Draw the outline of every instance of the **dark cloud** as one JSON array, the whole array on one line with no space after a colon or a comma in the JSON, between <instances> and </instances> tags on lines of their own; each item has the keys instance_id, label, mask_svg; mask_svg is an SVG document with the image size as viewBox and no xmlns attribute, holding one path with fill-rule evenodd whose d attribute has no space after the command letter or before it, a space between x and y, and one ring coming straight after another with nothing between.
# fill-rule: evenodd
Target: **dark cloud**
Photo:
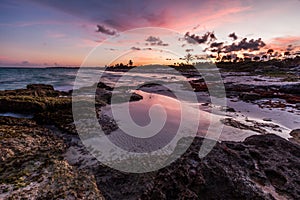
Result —
<instances>
[{"instance_id":1,"label":"dark cloud","mask_svg":"<svg viewBox=\"0 0 300 200\"><path fill-rule=\"evenodd\" d=\"M138 47L131 47L131 50L142 50Z\"/></svg>"},{"instance_id":2,"label":"dark cloud","mask_svg":"<svg viewBox=\"0 0 300 200\"><path fill-rule=\"evenodd\" d=\"M235 32L232 33L227 36L233 39L233 40L237 40L238 38L236 34L235 33Z\"/></svg>"},{"instance_id":3,"label":"dark cloud","mask_svg":"<svg viewBox=\"0 0 300 200\"><path fill-rule=\"evenodd\" d=\"M254 54L247 53L243 53L243 56L246 58L251 58L255 56Z\"/></svg>"},{"instance_id":4,"label":"dark cloud","mask_svg":"<svg viewBox=\"0 0 300 200\"><path fill-rule=\"evenodd\" d=\"M195 51L192 49L187 49L184 51L189 52Z\"/></svg>"},{"instance_id":5,"label":"dark cloud","mask_svg":"<svg viewBox=\"0 0 300 200\"><path fill-rule=\"evenodd\" d=\"M29 65L30 64L29 61L22 61L21 64L24 65Z\"/></svg>"},{"instance_id":6,"label":"dark cloud","mask_svg":"<svg viewBox=\"0 0 300 200\"><path fill-rule=\"evenodd\" d=\"M105 48L106 50L113 51L117 51L117 49L111 48Z\"/></svg>"},{"instance_id":7,"label":"dark cloud","mask_svg":"<svg viewBox=\"0 0 300 200\"><path fill-rule=\"evenodd\" d=\"M285 49L288 51L290 51L294 50L294 48L292 44L288 45L289 46Z\"/></svg>"},{"instance_id":8,"label":"dark cloud","mask_svg":"<svg viewBox=\"0 0 300 200\"><path fill-rule=\"evenodd\" d=\"M193 55L194 59L199 60L205 60L209 57L206 55Z\"/></svg>"},{"instance_id":9,"label":"dark cloud","mask_svg":"<svg viewBox=\"0 0 300 200\"><path fill-rule=\"evenodd\" d=\"M195 30L198 29L200 26L199 24L197 25L191 29Z\"/></svg>"},{"instance_id":10,"label":"dark cloud","mask_svg":"<svg viewBox=\"0 0 300 200\"><path fill-rule=\"evenodd\" d=\"M185 40L187 43L192 44L204 44L208 45L208 47L204 49L204 52L210 51L211 52L220 54L221 53L230 53L239 51L244 50L253 51L257 51L259 50L266 45L262 40L261 38L247 40L249 39L245 38L238 42L234 42L231 44L227 45L226 46L224 42L215 42L217 39L214 33L215 32L207 32L201 36L200 36L187 32L184 37L178 40L181 41ZM238 38L235 33L234 31L233 33L229 34L229 37L233 38L234 41ZM287 48L292 48L292 45Z\"/></svg>"},{"instance_id":11,"label":"dark cloud","mask_svg":"<svg viewBox=\"0 0 300 200\"><path fill-rule=\"evenodd\" d=\"M215 36L216 35L212 32L206 32L204 35L200 36L193 34L191 36L189 32L187 32L184 37L184 39L187 43L192 44L205 44L205 43L213 41L217 39Z\"/></svg>"},{"instance_id":12,"label":"dark cloud","mask_svg":"<svg viewBox=\"0 0 300 200\"><path fill-rule=\"evenodd\" d=\"M217 40L217 39L214 33L213 32L211 33L210 34L211 41Z\"/></svg>"},{"instance_id":13,"label":"dark cloud","mask_svg":"<svg viewBox=\"0 0 300 200\"><path fill-rule=\"evenodd\" d=\"M152 50L154 49L147 47L149 48L141 48L133 46L133 47L130 48L130 49L135 51L144 50Z\"/></svg>"},{"instance_id":14,"label":"dark cloud","mask_svg":"<svg viewBox=\"0 0 300 200\"><path fill-rule=\"evenodd\" d=\"M238 43L239 44L233 43L231 45L223 46L223 52L228 53L228 52L244 50L255 51L259 50L266 45L261 39L262 38L256 39L257 40L252 39L248 41L247 42L247 38L245 38Z\"/></svg>"},{"instance_id":15,"label":"dark cloud","mask_svg":"<svg viewBox=\"0 0 300 200\"><path fill-rule=\"evenodd\" d=\"M162 40L159 39L159 37L149 36L146 40L146 41L151 43L154 42L154 43Z\"/></svg>"},{"instance_id":16,"label":"dark cloud","mask_svg":"<svg viewBox=\"0 0 300 200\"><path fill-rule=\"evenodd\" d=\"M216 48L208 50L210 51L216 53L221 53L222 51L222 49L220 48ZM207 50L209 49L205 49Z\"/></svg>"},{"instance_id":17,"label":"dark cloud","mask_svg":"<svg viewBox=\"0 0 300 200\"><path fill-rule=\"evenodd\" d=\"M98 32L109 35L116 35L116 31L112 30L111 30L107 28L103 25L97 25L98 30L95 32Z\"/></svg>"},{"instance_id":18,"label":"dark cloud","mask_svg":"<svg viewBox=\"0 0 300 200\"><path fill-rule=\"evenodd\" d=\"M210 52L219 53L223 50L222 49L224 43L222 42L213 42L213 44L212 42L208 48L205 48L204 52L205 52L209 50Z\"/></svg>"},{"instance_id":19,"label":"dark cloud","mask_svg":"<svg viewBox=\"0 0 300 200\"><path fill-rule=\"evenodd\" d=\"M214 42L210 44L210 48L221 48L222 47L224 43L222 42Z\"/></svg>"},{"instance_id":20,"label":"dark cloud","mask_svg":"<svg viewBox=\"0 0 300 200\"><path fill-rule=\"evenodd\" d=\"M149 36L145 41L149 42L149 44L153 46L157 45L158 46L168 46L168 45L167 43L163 43L163 41L158 37L153 36Z\"/></svg>"}]
</instances>

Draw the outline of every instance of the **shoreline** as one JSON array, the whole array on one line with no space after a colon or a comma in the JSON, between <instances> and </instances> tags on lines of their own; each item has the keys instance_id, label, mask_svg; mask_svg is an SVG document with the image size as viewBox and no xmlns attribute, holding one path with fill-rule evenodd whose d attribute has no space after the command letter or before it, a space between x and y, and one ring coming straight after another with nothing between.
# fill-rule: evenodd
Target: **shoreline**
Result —
<instances>
[{"instance_id":1,"label":"shoreline","mask_svg":"<svg viewBox=\"0 0 300 200\"><path fill-rule=\"evenodd\" d=\"M278 120L282 118L288 118L299 115L299 109L296 104L279 101L271 95L281 89L281 97L298 102L297 95L292 92L298 89L297 85L293 87L272 86L272 93L265 93L269 86L243 86L227 83L227 96L229 103L226 108L218 107L218 114L227 132L233 138L243 131L246 133L240 141L233 141L229 140L218 142L211 152L203 160L198 157L198 148L202 141L201 137L196 137L186 153L173 163L157 172L136 175L117 171L98 162L81 143L74 127L71 106L71 92L66 92L54 90L53 86L39 84L26 86L28 88L8 91L0 91L0 109L11 112L20 111L32 112L33 118L28 119L0 116L1 144L1 155L0 170L3 177L9 175L10 179L2 179L0 186L0 197L5 198L19 196L28 197L28 195L46 198L80 198L84 195L88 195L92 198L105 199L116 199L125 197L129 199L171 198L175 199L184 196L194 199L201 199L202 194L216 198L223 194L227 198L241 198L245 199L258 198L264 199L283 198L299 198L296 181L299 177L300 171L292 166L300 165L299 130L285 127ZM104 83L99 83L96 92L96 107L99 114L98 119L108 135L119 128L117 124L109 119L109 115L101 115L101 108L109 107L112 88ZM200 103L200 109L209 114L211 106L218 106L210 103L206 87L202 83L201 79L192 82ZM139 89L149 96L152 92L152 98L172 97L172 93L157 85L149 85ZM131 104L147 103L147 95L132 91L126 94L119 93L120 104L129 95L133 95ZM292 134L293 139L287 140L273 134L268 134L273 131L279 134ZM259 116L258 110L269 110L269 116ZM62 181L69 184L63 188L57 187ZM44 152L53 152L51 156L45 156ZM25 170L19 171L15 170L16 165ZM40 144L44 144L44 150L40 151ZM266 105L264 99L272 98ZM278 118L271 117L277 112ZM174 187L168 187L169 183L173 183ZM258 115L249 117L251 113ZM88 187L79 188L83 184ZM224 189L224 182L228 183ZM184 137L179 143L185 141ZM279 113L285 113L282 117ZM217 184L222 182L222 186ZM41 193L46 190L46 194Z\"/></svg>"},{"instance_id":2,"label":"shoreline","mask_svg":"<svg viewBox=\"0 0 300 200\"><path fill-rule=\"evenodd\" d=\"M59 179L54 177L53 182L37 181L31 174L42 173L41 168L30 167L31 171L24 175L12 171L10 167L6 167L6 170L1 172L5 177L7 172L12 177L16 177L17 183L11 182L6 186L2 182L0 186L2 197L25 196L37 197L41 195L39 191L43 190L44 198L56 198L64 194L66 198L70 198L80 191L84 194L95 195L99 198L117 199L122 197L133 198L150 198L155 196L161 198L172 193L172 198L178 198L187 192L195 198L200 198L204 193L206 197L216 198L218 194L229 198L238 197L243 199L260 198L266 199L279 198L298 198L295 182L299 177L290 174L299 174L293 166L300 163L299 158L300 146L292 143L277 136L268 134L248 137L244 142L229 142L224 141L216 145L211 153L203 159L199 159L197 152L202 139L197 137L186 153L173 163L157 172L137 175L120 172L105 166L97 161L82 144L78 136L64 133L54 127L45 126L45 130L52 132L47 137L52 141L60 140L65 142L53 145L48 142L46 148L54 148L68 146L55 156L47 157L47 162L60 164L49 168L47 174L43 173L43 177L52 177L54 173L59 173ZM67 187L59 188L54 185L65 179L66 175L70 177ZM98 185L88 188L77 188L75 180L78 175L85 178L80 178L78 184L93 185ZM24 132L18 141L26 145L31 145L30 139L22 139L28 132ZM12 159L19 162L20 158L13 158L19 154L12 149L15 154L6 156L7 162ZM36 155L33 163L44 163L43 157ZM23 161L22 167L28 168L32 162ZM223 184L219 186L214 186L218 182L222 183L226 180L228 184L225 188ZM171 182L177 186L163 189L160 187L166 187ZM23 150L21 154L25 158L31 155ZM65 171L57 171L62 165L66 166ZM5 122L1 122L0 129L4 124L16 122ZM1 164L2 169L9 163L5 162ZM34 140L39 140L36 130ZM237 186L243 188L243 190L237 190ZM45 189L44 184L51 186ZM31 125L31 127L37 129L36 125ZM182 174L187 174L183 180ZM19 189L9 190L10 187ZM67 169L73 171L65 173ZM185 180L190 182L187 186ZM7 192L2 193L6 187ZM32 123L30 119L26 123ZM25 177L21 181L20 177ZM174 193L170 191L179 191ZM197 185L197 189L193 188Z\"/></svg>"}]
</instances>

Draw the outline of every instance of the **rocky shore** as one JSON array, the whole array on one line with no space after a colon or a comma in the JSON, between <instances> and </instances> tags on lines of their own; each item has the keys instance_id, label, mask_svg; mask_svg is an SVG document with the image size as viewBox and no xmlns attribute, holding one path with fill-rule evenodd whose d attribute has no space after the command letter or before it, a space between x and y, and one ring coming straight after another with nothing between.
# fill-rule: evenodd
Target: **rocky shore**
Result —
<instances>
[{"instance_id":1,"label":"rocky shore","mask_svg":"<svg viewBox=\"0 0 300 200\"><path fill-rule=\"evenodd\" d=\"M143 196L146 199L180 199L184 196L184 199L298 199L300 196L299 181L300 147L281 138L279 136L267 134L268 135L252 136L248 138L243 142L226 142L218 143L210 153L204 159L200 159L197 153L202 142L202 138L196 138L187 152L178 160L166 168L159 171L154 178L151 190Z\"/></svg>"},{"instance_id":2,"label":"rocky shore","mask_svg":"<svg viewBox=\"0 0 300 200\"><path fill-rule=\"evenodd\" d=\"M87 172L80 171L75 167L71 166L62 156L67 147L63 139L57 136L49 129L38 125L35 121L28 119L21 119L9 117L0 117L0 198L3 199L88 199L104 199L96 185L95 178Z\"/></svg>"},{"instance_id":3,"label":"rocky shore","mask_svg":"<svg viewBox=\"0 0 300 200\"><path fill-rule=\"evenodd\" d=\"M133 174L123 173L107 167L96 161L82 144L77 135L73 122L71 96L72 91L68 92L55 91L51 85L30 85L25 89L13 90L0 92L0 112L29 113L33 115L33 119L26 119L10 117L0 117L0 199L300 199L300 160L299 129L291 132L295 142L291 142L273 134L262 133L263 135L250 136L244 142L218 142L212 151L203 159L199 158L198 154L203 138L195 138L191 146L183 156L167 167L158 171L144 174ZM110 103L111 88L104 84L98 84L96 99L98 108ZM285 89L279 87L274 89L280 95L290 95L285 99L289 101L298 102L298 87ZM98 119L100 124L105 126L108 133L117 127L114 122L100 115ZM269 88L249 88L248 92L246 85L242 92L254 93L267 92ZM236 88L228 91L235 93L242 99L252 101L239 94ZM140 100L141 96L134 94L132 100ZM190 138L183 138L178 145L186 142ZM231 120L227 119L223 123L235 123ZM123 96L119 96L122 103Z\"/></svg>"}]
</instances>

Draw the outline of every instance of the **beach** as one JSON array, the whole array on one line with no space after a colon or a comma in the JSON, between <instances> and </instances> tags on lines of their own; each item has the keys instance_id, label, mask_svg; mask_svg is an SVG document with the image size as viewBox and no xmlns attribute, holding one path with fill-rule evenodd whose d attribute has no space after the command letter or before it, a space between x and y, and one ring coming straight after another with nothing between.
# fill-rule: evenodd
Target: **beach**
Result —
<instances>
[{"instance_id":1,"label":"beach","mask_svg":"<svg viewBox=\"0 0 300 200\"><path fill-rule=\"evenodd\" d=\"M293 70L287 68L288 73L278 76L270 75L268 66L261 67L259 72L227 70L225 66L219 68L226 93L226 106L213 103L209 93L209 87L201 75L192 70L187 70L174 74L168 67L136 72L114 70L88 69L79 79L88 83L90 75L101 72L101 77L96 85L83 88L73 88L78 69L49 69L17 68L11 69L1 68L0 73L2 83L0 89L1 169L0 197L6 199L20 197L36 199L42 198L53 199L59 198L78 199L85 197L92 199L180 199L200 199L199 194L204 195L203 199L223 198L228 199L297 199L299 195L297 180L299 180L299 153L300 101L299 64ZM99 162L105 154L85 145L86 140L94 137L89 135L89 126L87 126L86 135L78 134L73 117L74 105L80 105L80 111L84 112L92 108L81 102L74 102L74 94L78 91L85 96L90 95L89 91L94 91L95 98L93 103L98 122L107 138L113 143L130 152L139 153L162 149L173 138L182 120L199 123L194 136L192 122L183 127L184 135L176 142L175 149L168 156L175 157L181 146L192 138L192 142L183 155L160 170L146 173L134 174L113 169ZM121 109L128 104L133 121L140 126L146 126L157 117L166 116L164 127L158 134L145 141L136 136L143 136L143 132L137 132L135 136L130 136L121 128L127 126L113 116L113 109ZM199 148L204 139L217 141L211 152L203 158L198 157ZM223 127L221 132L208 134L212 121ZM30 79L11 75L17 72L25 76L31 75ZM175 88L177 93L182 95L184 99L178 99L171 89ZM188 98L190 94L196 95L197 103ZM129 158L124 154L120 162L124 162ZM151 164L164 159L157 157ZM187 114L182 115L182 104Z\"/></svg>"}]
</instances>

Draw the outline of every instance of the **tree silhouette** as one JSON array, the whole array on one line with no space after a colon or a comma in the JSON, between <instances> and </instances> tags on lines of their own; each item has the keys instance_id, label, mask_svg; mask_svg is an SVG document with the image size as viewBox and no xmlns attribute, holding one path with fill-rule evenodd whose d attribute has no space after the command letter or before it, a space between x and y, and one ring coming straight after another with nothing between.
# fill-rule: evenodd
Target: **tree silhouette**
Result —
<instances>
[{"instance_id":1,"label":"tree silhouette","mask_svg":"<svg viewBox=\"0 0 300 200\"><path fill-rule=\"evenodd\" d=\"M255 61L259 61L260 59L260 57L258 56L256 56L252 59Z\"/></svg>"},{"instance_id":2,"label":"tree silhouette","mask_svg":"<svg viewBox=\"0 0 300 200\"><path fill-rule=\"evenodd\" d=\"M262 57L261 57L264 61L268 59L268 56L266 55L262 55Z\"/></svg>"},{"instance_id":3,"label":"tree silhouette","mask_svg":"<svg viewBox=\"0 0 300 200\"><path fill-rule=\"evenodd\" d=\"M267 52L268 55L269 53L269 59L272 57L272 53L274 53L274 50L273 49L269 49Z\"/></svg>"},{"instance_id":4,"label":"tree silhouette","mask_svg":"<svg viewBox=\"0 0 300 200\"><path fill-rule=\"evenodd\" d=\"M269 49L267 52L267 54L271 54L270 55L275 51L273 49Z\"/></svg>"},{"instance_id":5,"label":"tree silhouette","mask_svg":"<svg viewBox=\"0 0 300 200\"><path fill-rule=\"evenodd\" d=\"M195 58L192 56L193 55L189 53L184 57L184 61L185 59L188 65L189 63L189 62L193 60Z\"/></svg>"},{"instance_id":6,"label":"tree silhouette","mask_svg":"<svg viewBox=\"0 0 300 200\"><path fill-rule=\"evenodd\" d=\"M227 57L228 62L230 62L232 58L232 56L230 55L225 56Z\"/></svg>"},{"instance_id":7,"label":"tree silhouette","mask_svg":"<svg viewBox=\"0 0 300 200\"><path fill-rule=\"evenodd\" d=\"M290 52L289 51L285 51L287 52L284 52L284 56L286 57L290 56Z\"/></svg>"},{"instance_id":8,"label":"tree silhouette","mask_svg":"<svg viewBox=\"0 0 300 200\"><path fill-rule=\"evenodd\" d=\"M221 60L220 53L221 53L220 49L217 53L217 60Z\"/></svg>"},{"instance_id":9,"label":"tree silhouette","mask_svg":"<svg viewBox=\"0 0 300 200\"><path fill-rule=\"evenodd\" d=\"M227 56L222 56L221 61L224 62L227 60Z\"/></svg>"},{"instance_id":10,"label":"tree silhouette","mask_svg":"<svg viewBox=\"0 0 300 200\"><path fill-rule=\"evenodd\" d=\"M133 61L131 60L129 60L128 64L129 66L133 66Z\"/></svg>"}]
</instances>

